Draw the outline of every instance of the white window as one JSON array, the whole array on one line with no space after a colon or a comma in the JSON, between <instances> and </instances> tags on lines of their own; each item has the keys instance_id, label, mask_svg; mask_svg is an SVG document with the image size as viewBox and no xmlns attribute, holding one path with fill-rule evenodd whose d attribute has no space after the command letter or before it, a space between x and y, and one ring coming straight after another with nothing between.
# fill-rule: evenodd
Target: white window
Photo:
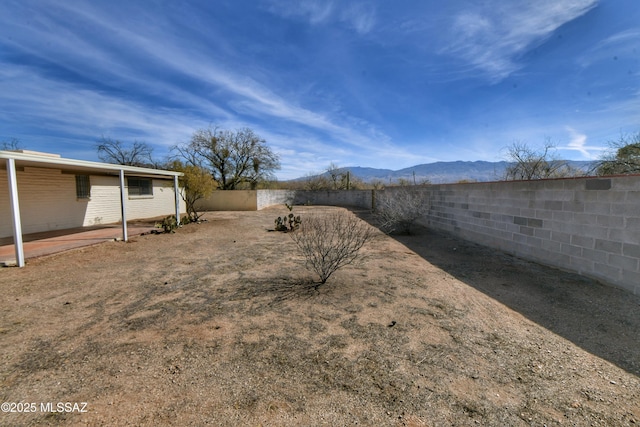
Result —
<instances>
[{"instance_id":1,"label":"white window","mask_svg":"<svg viewBox=\"0 0 640 427\"><path fill-rule=\"evenodd\" d=\"M153 190L152 179L148 178L128 178L128 192L129 196L153 196Z\"/></svg>"}]
</instances>

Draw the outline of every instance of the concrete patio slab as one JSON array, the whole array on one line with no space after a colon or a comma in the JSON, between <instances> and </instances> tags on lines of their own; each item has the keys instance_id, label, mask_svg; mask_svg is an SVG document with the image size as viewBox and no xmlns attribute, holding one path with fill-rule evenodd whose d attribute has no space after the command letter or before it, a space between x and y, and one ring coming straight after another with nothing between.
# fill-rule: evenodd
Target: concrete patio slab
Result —
<instances>
[{"instance_id":1,"label":"concrete patio slab","mask_svg":"<svg viewBox=\"0 0 640 427\"><path fill-rule=\"evenodd\" d=\"M85 227L29 234L23 236L25 258L28 259L65 251L71 249L97 244L122 238L122 225L116 224L96 227ZM16 264L15 250L12 237L0 238L0 266L10 266ZM129 224L127 229L129 237L146 233L156 229L153 224Z\"/></svg>"}]
</instances>

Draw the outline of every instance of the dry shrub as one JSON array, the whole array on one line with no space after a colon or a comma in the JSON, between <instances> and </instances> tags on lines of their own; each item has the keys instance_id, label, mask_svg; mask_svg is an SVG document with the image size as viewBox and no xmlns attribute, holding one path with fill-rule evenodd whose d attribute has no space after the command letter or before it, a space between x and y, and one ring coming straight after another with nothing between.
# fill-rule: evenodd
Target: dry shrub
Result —
<instances>
[{"instance_id":1,"label":"dry shrub","mask_svg":"<svg viewBox=\"0 0 640 427\"><path fill-rule=\"evenodd\" d=\"M317 274L321 280L317 286L325 283L332 274L339 269L354 262L359 257L359 250L374 236L371 227L352 214L344 212L338 212L319 216L310 216L302 219L302 223L298 230L289 234L302 253L306 261L306 267Z\"/></svg>"},{"instance_id":2,"label":"dry shrub","mask_svg":"<svg viewBox=\"0 0 640 427\"><path fill-rule=\"evenodd\" d=\"M389 234L395 232L410 234L412 225L421 217L427 214L429 209L428 196L422 192L402 187L397 189L380 192L376 199L375 215L380 220L380 229Z\"/></svg>"}]
</instances>

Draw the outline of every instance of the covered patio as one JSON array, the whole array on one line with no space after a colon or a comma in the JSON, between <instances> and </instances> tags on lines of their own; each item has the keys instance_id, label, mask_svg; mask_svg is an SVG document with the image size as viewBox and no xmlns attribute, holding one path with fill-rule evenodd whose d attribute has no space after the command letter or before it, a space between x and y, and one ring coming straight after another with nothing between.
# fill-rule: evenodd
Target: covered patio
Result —
<instances>
[{"instance_id":1,"label":"covered patio","mask_svg":"<svg viewBox=\"0 0 640 427\"><path fill-rule=\"evenodd\" d=\"M106 225L104 226L84 227L27 234L23 235L23 249L25 260L101 243L122 239L122 225ZM0 238L0 266L17 266L14 246L12 237ZM127 225L127 233L129 237L148 233L156 229L152 223L145 224L140 222Z\"/></svg>"},{"instance_id":2,"label":"covered patio","mask_svg":"<svg viewBox=\"0 0 640 427\"><path fill-rule=\"evenodd\" d=\"M171 209L180 219L180 200L178 178L183 174L179 172L138 167L68 159L54 155L22 150L18 151L0 151L0 170L5 169L8 182L10 217L14 236L0 239L0 263L24 267L26 257L38 256L70 248L116 239L127 241L130 233L139 234L149 230L153 226L140 227L128 227L127 205L128 193L125 177L144 177L171 181L174 195ZM57 170L64 174L89 174L93 176L111 176L119 179L119 194L120 224L50 230L38 233L24 234L21 218L18 171L30 168ZM45 214L47 209L45 201L40 207ZM0 201L3 205L5 200Z\"/></svg>"}]
</instances>

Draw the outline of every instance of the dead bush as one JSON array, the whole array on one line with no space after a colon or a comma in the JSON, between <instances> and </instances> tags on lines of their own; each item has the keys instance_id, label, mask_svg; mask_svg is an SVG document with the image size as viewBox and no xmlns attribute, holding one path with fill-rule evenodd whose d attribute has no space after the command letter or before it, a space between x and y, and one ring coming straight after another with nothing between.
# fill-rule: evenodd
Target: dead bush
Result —
<instances>
[{"instance_id":1,"label":"dead bush","mask_svg":"<svg viewBox=\"0 0 640 427\"><path fill-rule=\"evenodd\" d=\"M372 238L373 234L371 227L352 214L344 212L339 212L318 216L311 216L303 218L302 223L297 231L289 234L302 253L305 259L307 268L319 276L320 281L316 288L327 281L332 274L339 269L354 262L359 257L359 250Z\"/></svg>"},{"instance_id":2,"label":"dead bush","mask_svg":"<svg viewBox=\"0 0 640 427\"><path fill-rule=\"evenodd\" d=\"M429 205L427 195L420 191L410 189L404 187L377 193L376 198L375 214L379 221L381 230L388 234L393 232L410 234L412 225L421 217L428 213Z\"/></svg>"}]
</instances>

